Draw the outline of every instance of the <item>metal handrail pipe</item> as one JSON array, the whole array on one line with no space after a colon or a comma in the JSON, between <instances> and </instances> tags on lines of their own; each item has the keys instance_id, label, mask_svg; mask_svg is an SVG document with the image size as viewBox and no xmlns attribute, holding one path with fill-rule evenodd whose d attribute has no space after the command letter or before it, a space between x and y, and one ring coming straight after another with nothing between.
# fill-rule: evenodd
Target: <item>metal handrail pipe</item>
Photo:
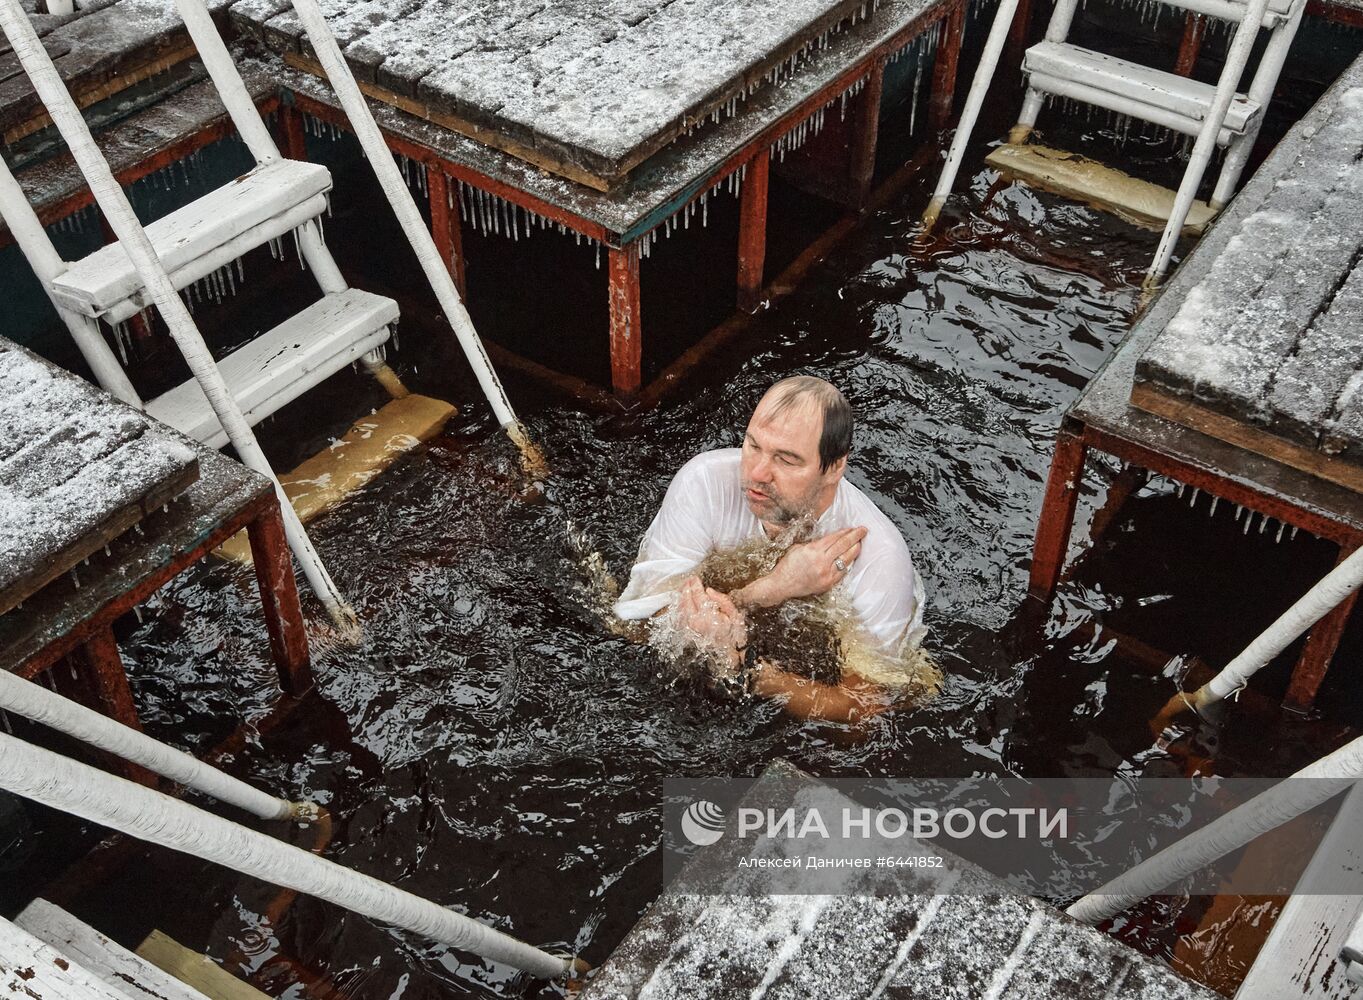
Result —
<instances>
[{"instance_id":1,"label":"metal handrail pipe","mask_svg":"<svg viewBox=\"0 0 1363 1000\"><path fill-rule=\"evenodd\" d=\"M61 732L81 742L139 765L178 784L239 808L262 819L307 821L316 817L318 808L312 803L294 803L261 791L179 750L153 739L147 735L7 671L0 671L0 709Z\"/></svg>"},{"instance_id":2,"label":"metal handrail pipe","mask_svg":"<svg viewBox=\"0 0 1363 1000\"><path fill-rule=\"evenodd\" d=\"M1259 835L1288 822L1356 784L1363 776L1363 736L1303 769L1166 848L1072 904L1066 911L1071 917L1096 925L1251 842Z\"/></svg>"},{"instance_id":3,"label":"metal handrail pipe","mask_svg":"<svg viewBox=\"0 0 1363 1000\"><path fill-rule=\"evenodd\" d=\"M435 903L324 858L145 787L0 733L0 788L143 841L182 852L256 878L322 899L364 916L532 973L544 979L553 979L571 970L571 960L549 953Z\"/></svg>"}]
</instances>

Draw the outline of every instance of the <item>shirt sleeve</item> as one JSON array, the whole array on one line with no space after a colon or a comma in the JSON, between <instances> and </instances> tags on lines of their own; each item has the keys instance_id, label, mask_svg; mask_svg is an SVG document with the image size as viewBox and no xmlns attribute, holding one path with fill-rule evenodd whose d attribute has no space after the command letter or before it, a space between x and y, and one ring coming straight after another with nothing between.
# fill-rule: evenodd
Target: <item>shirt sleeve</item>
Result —
<instances>
[{"instance_id":1,"label":"shirt sleeve","mask_svg":"<svg viewBox=\"0 0 1363 1000\"><path fill-rule=\"evenodd\" d=\"M923 624L924 588L906 550L901 558L897 555L883 555L863 567L853 582L851 601L860 623L867 636L887 655L898 656L904 649L918 646L927 632Z\"/></svg>"},{"instance_id":2,"label":"shirt sleeve","mask_svg":"<svg viewBox=\"0 0 1363 1000\"><path fill-rule=\"evenodd\" d=\"M670 484L659 510L643 537L626 588L614 606L615 613L621 620L647 619L671 603L678 583L701 563L710 551L714 535L712 521L713 498L709 497L708 478L703 467L694 459L679 471Z\"/></svg>"}]
</instances>

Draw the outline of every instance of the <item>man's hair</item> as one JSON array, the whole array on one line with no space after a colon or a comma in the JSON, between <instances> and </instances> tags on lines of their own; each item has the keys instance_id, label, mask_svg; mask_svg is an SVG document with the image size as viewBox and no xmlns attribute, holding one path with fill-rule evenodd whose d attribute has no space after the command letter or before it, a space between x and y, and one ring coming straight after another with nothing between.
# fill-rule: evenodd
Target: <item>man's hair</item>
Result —
<instances>
[{"instance_id":1,"label":"man's hair","mask_svg":"<svg viewBox=\"0 0 1363 1000\"><path fill-rule=\"evenodd\" d=\"M830 382L814 376L803 375L790 377L777 382L768 391L765 398L772 418L793 407L806 404L819 406L822 414L822 428L819 443L820 470L825 472L850 452L853 437L854 419L852 409L839 389Z\"/></svg>"}]
</instances>

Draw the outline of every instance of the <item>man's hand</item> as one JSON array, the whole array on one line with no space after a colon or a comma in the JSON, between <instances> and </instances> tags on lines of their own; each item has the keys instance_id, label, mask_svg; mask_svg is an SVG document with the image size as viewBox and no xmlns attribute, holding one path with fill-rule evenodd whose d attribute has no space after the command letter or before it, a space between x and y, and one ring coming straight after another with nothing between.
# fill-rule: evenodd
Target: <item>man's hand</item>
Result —
<instances>
[{"instance_id":1,"label":"man's hand","mask_svg":"<svg viewBox=\"0 0 1363 1000\"><path fill-rule=\"evenodd\" d=\"M794 598L823 594L841 581L861 551L861 544L868 531L863 526L842 529L807 543L794 545L784 554L771 573L735 593L733 597L740 604L770 607Z\"/></svg>"},{"instance_id":2,"label":"man's hand","mask_svg":"<svg viewBox=\"0 0 1363 1000\"><path fill-rule=\"evenodd\" d=\"M680 623L686 628L727 656L731 661L742 658L738 651L747 644L747 629L744 615L727 595L703 586L697 577L689 577L679 589L677 605Z\"/></svg>"}]
</instances>

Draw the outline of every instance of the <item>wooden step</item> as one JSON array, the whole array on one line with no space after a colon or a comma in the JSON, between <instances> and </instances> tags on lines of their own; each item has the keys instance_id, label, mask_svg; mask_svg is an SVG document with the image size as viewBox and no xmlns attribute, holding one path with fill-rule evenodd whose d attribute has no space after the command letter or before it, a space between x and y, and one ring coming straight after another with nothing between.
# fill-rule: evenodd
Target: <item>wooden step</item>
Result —
<instances>
[{"instance_id":1,"label":"wooden step","mask_svg":"<svg viewBox=\"0 0 1363 1000\"><path fill-rule=\"evenodd\" d=\"M1066 43L1043 41L1026 50L1023 67L1028 74L1030 85L1044 92L1077 100L1154 123L1190 135L1197 135L1214 99L1215 86ZM1254 124L1262 110L1259 104L1240 93L1233 98L1218 140L1223 146Z\"/></svg>"},{"instance_id":2,"label":"wooden step","mask_svg":"<svg viewBox=\"0 0 1363 1000\"><path fill-rule=\"evenodd\" d=\"M15 920L19 927L81 966L108 985L114 992L139 1000L154 996L166 1000L208 1000L204 995L45 900L36 899Z\"/></svg>"},{"instance_id":3,"label":"wooden step","mask_svg":"<svg viewBox=\"0 0 1363 1000\"><path fill-rule=\"evenodd\" d=\"M1168 188L1135 178L1116 169L1075 153L1037 145L1004 144L990 153L985 161L1006 176L1019 179L1035 187L1109 211L1135 224L1162 230L1171 212L1176 192ZM1205 201L1194 201L1183 230L1184 234L1200 234L1216 214Z\"/></svg>"},{"instance_id":4,"label":"wooden step","mask_svg":"<svg viewBox=\"0 0 1363 1000\"><path fill-rule=\"evenodd\" d=\"M218 368L249 423L255 424L352 362L384 343L389 337L388 325L398 320L398 307L393 300L353 288L339 293L333 293L219 361ZM149 415L213 447L223 447L228 440L197 381L192 378L151 401L146 408Z\"/></svg>"},{"instance_id":5,"label":"wooden step","mask_svg":"<svg viewBox=\"0 0 1363 1000\"><path fill-rule=\"evenodd\" d=\"M114 989L93 973L28 932L7 920L0 918L0 995L17 1000L130 1000L129 994Z\"/></svg>"},{"instance_id":6,"label":"wooden step","mask_svg":"<svg viewBox=\"0 0 1363 1000\"><path fill-rule=\"evenodd\" d=\"M159 930L153 930L137 949L137 955L179 980L191 985L209 1000L270 1000L263 993L239 979L207 957L181 945Z\"/></svg>"},{"instance_id":7,"label":"wooden step","mask_svg":"<svg viewBox=\"0 0 1363 1000\"><path fill-rule=\"evenodd\" d=\"M280 475L279 480L301 521L305 524L337 506L413 448L437 435L457 410L449 402L420 395L412 394L389 402L374 413L357 420L346 434L290 472ZM252 558L247 532L243 530L222 544L215 552L221 557L249 564Z\"/></svg>"},{"instance_id":8,"label":"wooden step","mask_svg":"<svg viewBox=\"0 0 1363 1000\"><path fill-rule=\"evenodd\" d=\"M177 290L184 287L256 247L323 213L332 177L323 165L283 160L260 166L145 227L146 232ZM53 294L63 306L92 317L124 318L145 304L142 283L126 252L115 242L71 265L53 284Z\"/></svg>"}]
</instances>

